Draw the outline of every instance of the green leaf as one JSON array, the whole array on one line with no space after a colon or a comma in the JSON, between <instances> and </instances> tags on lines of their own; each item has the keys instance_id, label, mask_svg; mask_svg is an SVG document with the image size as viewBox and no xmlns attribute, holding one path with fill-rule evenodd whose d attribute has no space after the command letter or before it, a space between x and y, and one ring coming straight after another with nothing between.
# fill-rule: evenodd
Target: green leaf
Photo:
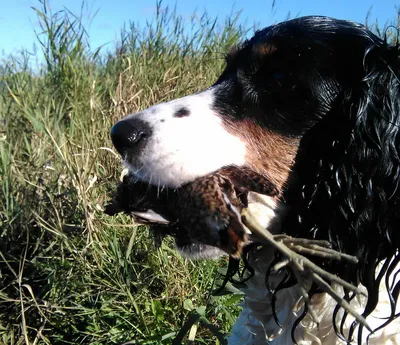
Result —
<instances>
[{"instance_id":1,"label":"green leaf","mask_svg":"<svg viewBox=\"0 0 400 345\"><path fill-rule=\"evenodd\" d=\"M202 316L204 316L206 311L206 306L201 306L197 308L196 311L196 312Z\"/></svg>"},{"instance_id":2,"label":"green leaf","mask_svg":"<svg viewBox=\"0 0 400 345\"><path fill-rule=\"evenodd\" d=\"M215 296L221 296L231 294L240 295L244 295L244 292L237 288L229 282L224 286L225 287L221 290L218 288L214 290L212 294ZM218 284L217 285L218 287Z\"/></svg>"},{"instance_id":3,"label":"green leaf","mask_svg":"<svg viewBox=\"0 0 400 345\"><path fill-rule=\"evenodd\" d=\"M186 299L183 304L184 309L188 311L190 311L194 310L194 307L192 301L188 299Z\"/></svg>"},{"instance_id":4,"label":"green leaf","mask_svg":"<svg viewBox=\"0 0 400 345\"><path fill-rule=\"evenodd\" d=\"M225 306L229 306L236 305L243 297L243 295L241 294L234 294L226 300L224 304Z\"/></svg>"},{"instance_id":5,"label":"green leaf","mask_svg":"<svg viewBox=\"0 0 400 345\"><path fill-rule=\"evenodd\" d=\"M153 300L151 304L151 307L153 315L156 317L157 321L163 321L164 319L164 310L160 301L156 300Z\"/></svg>"}]
</instances>

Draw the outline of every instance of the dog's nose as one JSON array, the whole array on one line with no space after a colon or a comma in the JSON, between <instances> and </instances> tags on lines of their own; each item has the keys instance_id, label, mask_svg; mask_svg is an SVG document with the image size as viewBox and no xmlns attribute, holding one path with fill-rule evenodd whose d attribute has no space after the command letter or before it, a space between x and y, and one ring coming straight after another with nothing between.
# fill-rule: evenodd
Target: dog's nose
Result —
<instances>
[{"instance_id":1,"label":"dog's nose","mask_svg":"<svg viewBox=\"0 0 400 345\"><path fill-rule=\"evenodd\" d=\"M110 132L111 139L116 149L121 155L125 153L128 149L132 148L137 145L140 141L146 137L146 132L144 128L140 124L133 121L125 120L121 120L115 124L112 128Z\"/></svg>"}]
</instances>

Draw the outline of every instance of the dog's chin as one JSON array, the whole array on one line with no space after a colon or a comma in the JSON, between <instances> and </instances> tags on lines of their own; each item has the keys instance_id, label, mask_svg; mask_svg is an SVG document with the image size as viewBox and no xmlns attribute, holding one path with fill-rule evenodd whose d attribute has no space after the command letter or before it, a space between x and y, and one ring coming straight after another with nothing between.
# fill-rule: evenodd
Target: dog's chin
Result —
<instances>
[{"instance_id":1,"label":"dog's chin","mask_svg":"<svg viewBox=\"0 0 400 345\"><path fill-rule=\"evenodd\" d=\"M194 243L187 243L181 246L177 241L176 243L177 249L182 256L192 260L216 260L223 256L228 255L224 251L216 247L204 244Z\"/></svg>"}]
</instances>

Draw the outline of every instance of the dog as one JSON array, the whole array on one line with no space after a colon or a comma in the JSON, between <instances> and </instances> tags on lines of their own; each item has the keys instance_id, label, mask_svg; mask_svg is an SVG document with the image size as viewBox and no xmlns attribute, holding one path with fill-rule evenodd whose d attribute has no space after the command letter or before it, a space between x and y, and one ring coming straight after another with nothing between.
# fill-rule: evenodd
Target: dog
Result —
<instances>
[{"instance_id":1,"label":"dog","mask_svg":"<svg viewBox=\"0 0 400 345\"><path fill-rule=\"evenodd\" d=\"M329 241L333 249L358 257L358 264L339 262L324 263L324 269L364 289L368 297L356 297L337 286L338 294L366 317L372 332L356 322L330 296L311 285L309 293L311 304L319 319L318 325L314 322L293 282L285 270L274 272L268 269L274 261L274 251L266 246L249 251L249 262L256 272L248 283L243 310L236 323L228 340L230 344L286 344L400 344L400 325L398 299L400 291L400 231L395 229L400 226L400 56L398 44L392 46L358 23L319 16L309 16L286 21L256 32L254 36L229 52L226 58L226 67L215 83L204 91L152 107L120 120L112 128L111 137L126 166L137 178L154 186L176 188L224 167L233 166L247 168L267 178L278 191L278 197L266 197L263 227L274 226L274 231L297 237ZM194 244L185 254L200 259L221 256L220 249Z\"/></svg>"}]
</instances>

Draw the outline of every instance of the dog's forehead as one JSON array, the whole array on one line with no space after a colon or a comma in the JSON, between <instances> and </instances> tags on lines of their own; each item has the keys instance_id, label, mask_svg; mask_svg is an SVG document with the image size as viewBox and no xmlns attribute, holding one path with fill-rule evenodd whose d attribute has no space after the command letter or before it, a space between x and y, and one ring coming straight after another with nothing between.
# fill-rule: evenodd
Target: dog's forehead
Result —
<instances>
[{"instance_id":1,"label":"dog's forehead","mask_svg":"<svg viewBox=\"0 0 400 345\"><path fill-rule=\"evenodd\" d=\"M366 39L371 41L374 39L365 34L365 28L361 25L347 21L333 20L329 17L313 16L308 16L294 19L264 28L263 30L256 31L253 37L242 44L240 50L234 54L241 57L238 60L248 61L257 56L262 56L266 57L274 53L282 57L289 55L293 56L299 52L309 51L315 48L319 48L319 55L323 51L337 52L341 47L353 44L364 44Z\"/></svg>"},{"instance_id":2,"label":"dog's forehead","mask_svg":"<svg viewBox=\"0 0 400 345\"><path fill-rule=\"evenodd\" d=\"M303 31L302 35L294 29L289 31L281 31L271 27L258 32L250 39L239 45L232 46L226 57L227 69L240 69L245 70L250 73L256 72L261 65L267 64L273 67L283 65L288 69L295 68L294 62L298 61L307 62L303 65L308 65L307 61L311 62L315 60L318 54L330 54L331 46L328 42L327 38L321 33L321 39L317 40ZM295 39L295 33L298 38Z\"/></svg>"}]
</instances>

